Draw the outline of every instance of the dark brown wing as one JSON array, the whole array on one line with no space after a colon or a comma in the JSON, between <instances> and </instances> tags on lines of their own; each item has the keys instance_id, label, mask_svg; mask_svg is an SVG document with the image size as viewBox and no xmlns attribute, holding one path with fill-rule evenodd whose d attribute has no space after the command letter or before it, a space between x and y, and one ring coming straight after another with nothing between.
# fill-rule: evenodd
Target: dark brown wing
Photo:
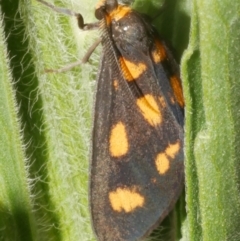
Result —
<instances>
[{"instance_id":1,"label":"dark brown wing","mask_svg":"<svg viewBox=\"0 0 240 241\"><path fill-rule=\"evenodd\" d=\"M103 47L104 51L99 72L96 99L93 135L90 194L90 201L93 226L97 236L102 241L129 241L138 240L146 236L168 213L179 196L183 186L184 173L183 138L183 107L177 91L170 81L169 69L163 65L163 60L168 62L170 68L172 63L168 59L167 51L163 54L165 47L160 48L162 43L150 28L138 14L131 12L115 24L127 29L126 34L112 23L111 30L112 37L106 33L103 37ZM105 41L104 37L111 40ZM121 36L122 32L126 36Z\"/></svg>"}]
</instances>

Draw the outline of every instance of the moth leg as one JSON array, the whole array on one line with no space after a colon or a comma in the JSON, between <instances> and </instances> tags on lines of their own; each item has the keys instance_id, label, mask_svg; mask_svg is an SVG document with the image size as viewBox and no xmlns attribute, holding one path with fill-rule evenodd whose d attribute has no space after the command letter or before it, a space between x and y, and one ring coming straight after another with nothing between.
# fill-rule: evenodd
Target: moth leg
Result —
<instances>
[{"instance_id":1,"label":"moth leg","mask_svg":"<svg viewBox=\"0 0 240 241\"><path fill-rule=\"evenodd\" d=\"M100 43L101 43L102 39L100 38L98 39L93 43L84 56L82 60L81 60L83 64L87 62L88 62L88 61L92 54Z\"/></svg>"},{"instance_id":2,"label":"moth leg","mask_svg":"<svg viewBox=\"0 0 240 241\"><path fill-rule=\"evenodd\" d=\"M50 73L60 73L71 70L73 68L80 65L85 63L88 62L89 59L91 55L99 44L101 43L101 39L97 39L88 50L87 52L81 60L71 63L68 65L67 65L64 67L57 69L45 69L45 72Z\"/></svg>"},{"instance_id":3,"label":"moth leg","mask_svg":"<svg viewBox=\"0 0 240 241\"><path fill-rule=\"evenodd\" d=\"M63 8L58 7L43 0L36 0L39 2L52 9L53 11L70 16L76 17L78 24L79 28L82 30L93 30L98 28L99 27L99 23L98 22L94 23L84 23L84 21L83 16L79 13L77 13L69 9Z\"/></svg>"},{"instance_id":4,"label":"moth leg","mask_svg":"<svg viewBox=\"0 0 240 241\"><path fill-rule=\"evenodd\" d=\"M78 25L81 30L91 30L98 29L99 27L99 22L93 23L89 23L85 24L82 15L71 10L70 9L62 8L56 6L43 0L36 0L39 2L50 8L54 11L58 13L63 14L70 16L76 17L78 22ZM85 63L88 62L89 59L91 55L98 45L100 44L101 40L102 39L97 39L88 50L84 57L80 60L69 64L61 68L57 69L45 69L45 72L50 73L59 73L63 72L68 71L75 67Z\"/></svg>"}]
</instances>

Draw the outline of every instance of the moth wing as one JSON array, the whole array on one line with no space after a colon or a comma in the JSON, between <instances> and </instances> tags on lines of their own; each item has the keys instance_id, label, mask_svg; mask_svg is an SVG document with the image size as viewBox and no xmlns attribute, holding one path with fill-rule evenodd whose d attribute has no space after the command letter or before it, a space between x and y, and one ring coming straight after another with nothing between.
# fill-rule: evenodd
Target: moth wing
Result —
<instances>
[{"instance_id":1,"label":"moth wing","mask_svg":"<svg viewBox=\"0 0 240 241\"><path fill-rule=\"evenodd\" d=\"M168 213L182 190L183 182L183 129L169 105L167 99L159 85L156 72L150 75L139 77L144 85L131 86L123 80L122 75L115 65L108 60L108 56L103 55L100 68L97 87L93 134L90 192L90 201L93 225L99 240L110 241L137 240L147 235ZM135 91L135 86L143 94L139 96ZM150 69L154 71L153 65L148 61Z\"/></svg>"}]
</instances>

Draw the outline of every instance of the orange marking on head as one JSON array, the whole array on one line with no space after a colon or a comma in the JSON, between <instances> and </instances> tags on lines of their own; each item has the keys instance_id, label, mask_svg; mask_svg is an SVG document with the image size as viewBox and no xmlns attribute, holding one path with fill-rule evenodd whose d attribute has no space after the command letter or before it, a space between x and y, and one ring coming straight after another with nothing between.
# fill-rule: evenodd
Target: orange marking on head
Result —
<instances>
[{"instance_id":1,"label":"orange marking on head","mask_svg":"<svg viewBox=\"0 0 240 241\"><path fill-rule=\"evenodd\" d=\"M116 191L109 192L109 199L111 206L113 210L119 212L123 211L127 213L134 211L137 207L143 207L145 200L143 196L137 192L135 187L131 188L126 188L128 187L120 188L120 187L116 189Z\"/></svg>"},{"instance_id":2,"label":"orange marking on head","mask_svg":"<svg viewBox=\"0 0 240 241\"><path fill-rule=\"evenodd\" d=\"M122 57L120 57L119 60L121 69L125 79L128 81L133 81L137 79L147 68L147 66L143 63L134 63Z\"/></svg>"},{"instance_id":3,"label":"orange marking on head","mask_svg":"<svg viewBox=\"0 0 240 241\"><path fill-rule=\"evenodd\" d=\"M130 7L126 6L118 5L118 7L117 8L110 12L110 16L113 20L118 21L122 18L124 17L132 11L132 9Z\"/></svg>"},{"instance_id":4,"label":"orange marking on head","mask_svg":"<svg viewBox=\"0 0 240 241\"><path fill-rule=\"evenodd\" d=\"M169 170L170 164L169 160L166 154L164 153L159 153L156 158L155 161L156 166L159 173L160 174L164 174Z\"/></svg>"},{"instance_id":5,"label":"orange marking on head","mask_svg":"<svg viewBox=\"0 0 240 241\"><path fill-rule=\"evenodd\" d=\"M141 111L144 117L150 125L154 126L162 123L162 115L157 104L157 103L152 95L148 94L138 99L137 100L137 105Z\"/></svg>"},{"instance_id":6,"label":"orange marking on head","mask_svg":"<svg viewBox=\"0 0 240 241\"><path fill-rule=\"evenodd\" d=\"M180 148L180 144L179 140L174 144L169 144L165 150L164 152L160 152L157 156L155 160L155 164L158 171L160 175L164 174L169 170L170 166L170 157L171 159L175 158L176 154L179 152Z\"/></svg>"},{"instance_id":7,"label":"orange marking on head","mask_svg":"<svg viewBox=\"0 0 240 241\"><path fill-rule=\"evenodd\" d=\"M176 76L172 76L171 78L170 76L170 83L174 93L175 98L179 105L183 108L185 104L184 101L182 87L180 79Z\"/></svg>"},{"instance_id":8,"label":"orange marking on head","mask_svg":"<svg viewBox=\"0 0 240 241\"><path fill-rule=\"evenodd\" d=\"M155 40L155 50L152 51L153 62L154 61L156 63L158 63L164 60L165 58L166 60L166 52L164 47L160 41L159 40Z\"/></svg>"},{"instance_id":9,"label":"orange marking on head","mask_svg":"<svg viewBox=\"0 0 240 241\"><path fill-rule=\"evenodd\" d=\"M114 157L119 157L126 154L128 152L129 146L125 126L122 122L118 122L117 124L112 127L109 140L109 146L110 154Z\"/></svg>"},{"instance_id":10,"label":"orange marking on head","mask_svg":"<svg viewBox=\"0 0 240 241\"><path fill-rule=\"evenodd\" d=\"M118 21L123 18L133 10L130 7L121 5L116 6L116 8L110 9L108 7L108 3L107 5L106 0L99 0L95 7L96 11L101 8L105 9L105 11L104 15L106 20L106 24L109 26L113 20Z\"/></svg>"}]
</instances>

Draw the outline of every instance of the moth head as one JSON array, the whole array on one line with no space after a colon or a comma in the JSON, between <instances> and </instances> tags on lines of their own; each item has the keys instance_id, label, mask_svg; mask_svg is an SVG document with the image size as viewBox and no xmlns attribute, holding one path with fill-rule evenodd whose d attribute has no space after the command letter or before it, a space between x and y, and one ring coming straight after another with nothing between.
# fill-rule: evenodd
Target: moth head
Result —
<instances>
[{"instance_id":1,"label":"moth head","mask_svg":"<svg viewBox=\"0 0 240 241\"><path fill-rule=\"evenodd\" d=\"M106 14L110 14L113 11L118 8L118 4L117 0L100 0L97 5L95 11L95 17L99 20L101 20Z\"/></svg>"}]
</instances>

